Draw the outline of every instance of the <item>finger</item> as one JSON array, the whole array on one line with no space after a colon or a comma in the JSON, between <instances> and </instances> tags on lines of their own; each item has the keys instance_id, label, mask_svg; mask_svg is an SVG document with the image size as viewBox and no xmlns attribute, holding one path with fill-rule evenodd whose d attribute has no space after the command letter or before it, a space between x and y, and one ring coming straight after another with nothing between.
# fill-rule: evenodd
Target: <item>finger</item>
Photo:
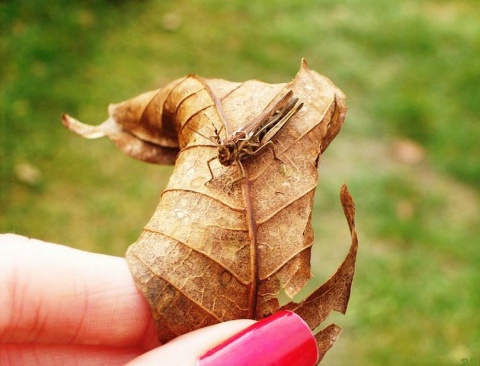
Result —
<instances>
[{"instance_id":1,"label":"finger","mask_svg":"<svg viewBox=\"0 0 480 366\"><path fill-rule=\"evenodd\" d=\"M58 245L9 234L0 235L0 310L0 343L16 343L29 342L121 346L125 347L139 345L147 349L152 348L158 344L151 315L145 300L137 290L124 259L105 255L89 253Z\"/></svg>"},{"instance_id":2,"label":"finger","mask_svg":"<svg viewBox=\"0 0 480 366\"><path fill-rule=\"evenodd\" d=\"M176 338L164 345L148 352L137 358L128 364L129 366L158 365L195 366L199 358L208 351L220 343L246 328L255 322L254 320L240 319L221 323L194 331Z\"/></svg>"},{"instance_id":3,"label":"finger","mask_svg":"<svg viewBox=\"0 0 480 366\"><path fill-rule=\"evenodd\" d=\"M143 353L138 348L78 345L38 344L34 345L30 344L11 344L9 345L0 345L0 365L37 364L61 365L70 364L74 359L76 364L102 365L123 365L132 360ZM242 330L255 321L249 320L237 320L219 324L193 332L177 338L163 346L157 348L137 358L128 365L133 366L150 365L155 364L159 365L194 366L198 358L207 351L231 336Z\"/></svg>"}]
</instances>

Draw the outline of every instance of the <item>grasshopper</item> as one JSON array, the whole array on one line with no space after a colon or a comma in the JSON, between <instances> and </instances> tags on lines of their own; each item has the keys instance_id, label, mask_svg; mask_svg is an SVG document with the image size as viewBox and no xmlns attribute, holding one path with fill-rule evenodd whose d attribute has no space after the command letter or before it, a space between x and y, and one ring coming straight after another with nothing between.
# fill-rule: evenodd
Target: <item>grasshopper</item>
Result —
<instances>
[{"instance_id":1,"label":"grasshopper","mask_svg":"<svg viewBox=\"0 0 480 366\"><path fill-rule=\"evenodd\" d=\"M246 125L224 139L219 138L220 131L215 130L218 149L218 155L213 157L207 162L211 177L207 183L213 180L214 176L210 165L216 158L224 166L230 166L236 163L240 167L242 174L241 180L245 177L245 172L242 161L257 154L268 146L271 146L275 159L278 159L276 155L272 139L285 125L290 118L302 108L303 104L298 99L293 97L293 91L289 91L277 102L272 105L267 106L259 115Z\"/></svg>"}]
</instances>

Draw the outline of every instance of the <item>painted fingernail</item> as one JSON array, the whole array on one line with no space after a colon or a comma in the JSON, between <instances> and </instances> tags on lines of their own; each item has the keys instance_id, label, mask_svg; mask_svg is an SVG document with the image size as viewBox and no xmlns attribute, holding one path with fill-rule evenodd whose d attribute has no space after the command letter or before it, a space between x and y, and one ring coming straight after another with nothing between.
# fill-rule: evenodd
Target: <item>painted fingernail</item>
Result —
<instances>
[{"instance_id":1,"label":"painted fingernail","mask_svg":"<svg viewBox=\"0 0 480 366\"><path fill-rule=\"evenodd\" d=\"M312 332L302 318L290 311L281 311L271 316L261 320L240 332L206 353L199 360L196 366L222 366L226 365L233 366L260 365L294 366L312 366L316 364L318 357L318 348Z\"/></svg>"}]
</instances>

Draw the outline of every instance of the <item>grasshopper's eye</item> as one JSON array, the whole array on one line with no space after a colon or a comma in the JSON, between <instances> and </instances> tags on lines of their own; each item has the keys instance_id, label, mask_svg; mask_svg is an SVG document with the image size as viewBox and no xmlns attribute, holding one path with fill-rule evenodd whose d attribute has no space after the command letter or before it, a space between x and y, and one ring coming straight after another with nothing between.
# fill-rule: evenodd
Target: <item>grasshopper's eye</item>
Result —
<instances>
[{"instance_id":1,"label":"grasshopper's eye","mask_svg":"<svg viewBox=\"0 0 480 366\"><path fill-rule=\"evenodd\" d=\"M231 165L230 157L231 155L229 147L224 145L219 145L218 150L218 159L221 164L225 166L227 166Z\"/></svg>"}]
</instances>

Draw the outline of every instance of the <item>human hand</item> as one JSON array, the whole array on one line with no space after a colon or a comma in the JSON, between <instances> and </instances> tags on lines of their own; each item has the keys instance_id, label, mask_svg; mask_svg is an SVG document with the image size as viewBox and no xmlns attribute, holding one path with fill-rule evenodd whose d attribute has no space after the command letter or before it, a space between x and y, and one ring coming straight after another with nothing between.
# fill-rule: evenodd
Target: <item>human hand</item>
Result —
<instances>
[{"instance_id":1,"label":"human hand","mask_svg":"<svg viewBox=\"0 0 480 366\"><path fill-rule=\"evenodd\" d=\"M265 347L284 358L277 350L287 349L278 345L277 335L283 336L268 318L260 322L245 319L221 323L180 336L164 345L159 344L150 311L146 302L135 286L126 263L123 258L85 252L67 247L11 234L0 234L0 364L42 365L47 364L115 365L130 362L129 365L176 365L195 366L202 355L225 340L228 347L219 347L234 355L239 364L244 364L246 352L239 352L238 343L239 338L243 348L259 352L261 348L255 347L262 340L249 336L261 329L271 346L274 341L274 347ZM292 345L288 363L302 355L298 365L313 365L316 349L314 338L299 318L293 314L284 313L277 316L275 322L291 330L297 326L305 341ZM215 365L214 357L204 357L201 365ZM247 357L258 359L261 355L251 354ZM232 343L236 342L235 351L230 351ZM269 359L276 359L273 354L267 354ZM293 337L287 334L290 344ZM310 354L309 359L304 358L305 354ZM217 356L219 364L224 364ZM297 334L295 339L302 339Z\"/></svg>"}]
</instances>

